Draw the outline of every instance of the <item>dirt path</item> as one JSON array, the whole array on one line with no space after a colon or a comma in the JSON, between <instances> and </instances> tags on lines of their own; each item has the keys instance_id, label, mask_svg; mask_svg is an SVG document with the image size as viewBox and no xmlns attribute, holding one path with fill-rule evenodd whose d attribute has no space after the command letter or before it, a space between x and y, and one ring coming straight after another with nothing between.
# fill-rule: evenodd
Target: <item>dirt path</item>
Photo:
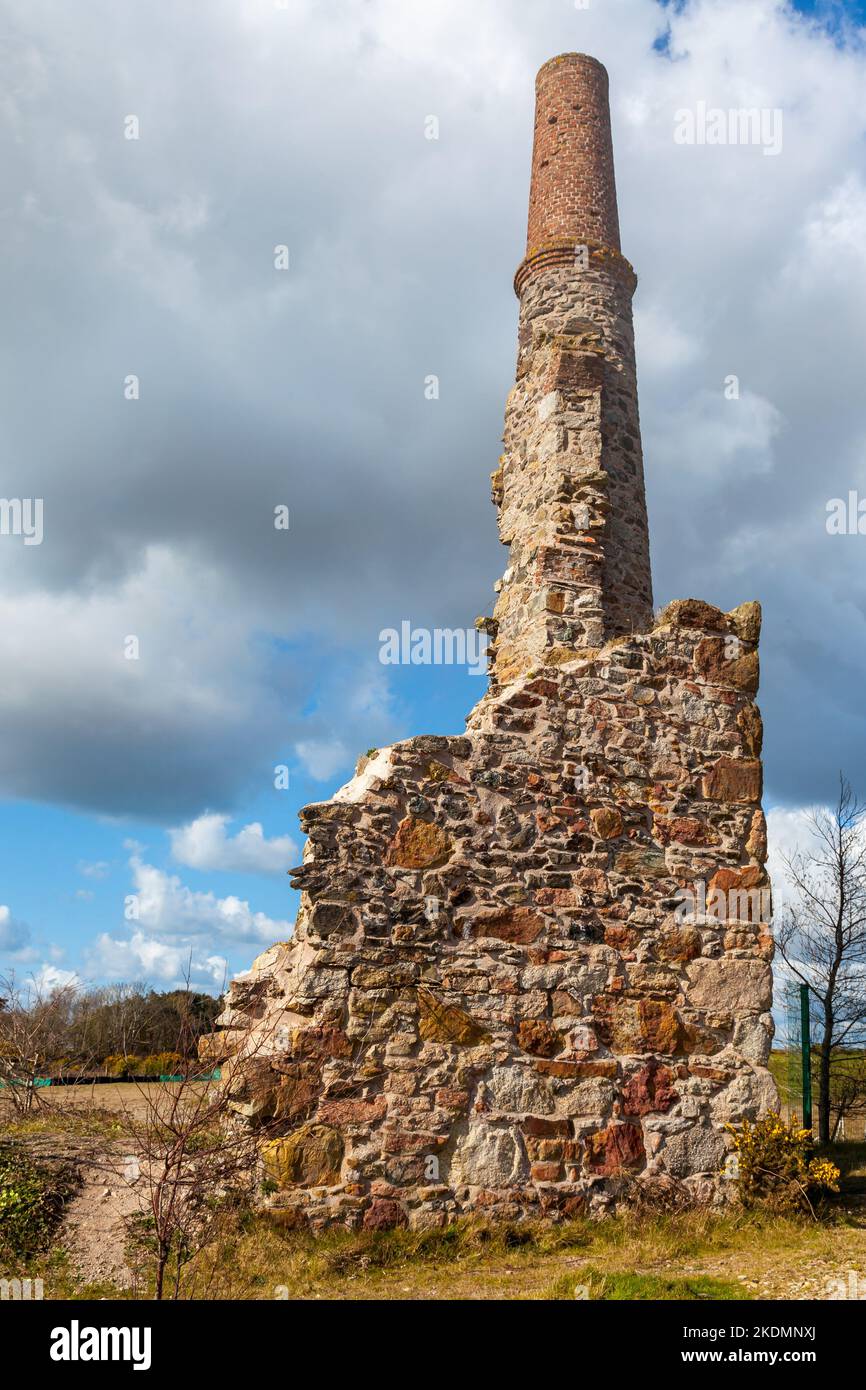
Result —
<instances>
[{"instance_id":1,"label":"dirt path","mask_svg":"<svg viewBox=\"0 0 866 1390\"><path fill-rule=\"evenodd\" d=\"M119 1288L131 1288L133 1277L126 1258L127 1226L130 1217L142 1210L145 1198L145 1184L135 1181L134 1159L128 1153L128 1143L55 1131L28 1136L22 1145L30 1157L51 1166L74 1170L77 1176L51 1245L66 1251L71 1267L81 1284L110 1282Z\"/></svg>"},{"instance_id":2,"label":"dirt path","mask_svg":"<svg viewBox=\"0 0 866 1390\"><path fill-rule=\"evenodd\" d=\"M97 1283L109 1281L122 1288L130 1288L133 1278L125 1253L127 1221L141 1209L141 1197L132 1179L134 1175L128 1156L113 1152L102 1152L95 1162L86 1162L81 1167L81 1185L68 1205L59 1235L59 1242L68 1252L71 1264L83 1283Z\"/></svg>"},{"instance_id":3,"label":"dirt path","mask_svg":"<svg viewBox=\"0 0 866 1390\"><path fill-rule=\"evenodd\" d=\"M781 1257L777 1251L764 1259L752 1257L749 1275L742 1274L742 1256L735 1254L692 1261L682 1267L683 1277L698 1273L742 1285L747 1296L763 1300L825 1301L843 1296L849 1297L853 1274L860 1290L866 1293L866 1239L863 1232L857 1232L858 1238L832 1252L819 1255L805 1254Z\"/></svg>"}]
</instances>

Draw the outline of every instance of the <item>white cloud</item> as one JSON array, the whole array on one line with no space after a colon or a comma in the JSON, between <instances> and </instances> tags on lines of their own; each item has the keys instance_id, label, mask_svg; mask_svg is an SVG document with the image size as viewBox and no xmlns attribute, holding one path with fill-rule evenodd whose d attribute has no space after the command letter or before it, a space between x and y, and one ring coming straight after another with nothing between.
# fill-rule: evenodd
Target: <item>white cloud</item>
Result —
<instances>
[{"instance_id":1,"label":"white cloud","mask_svg":"<svg viewBox=\"0 0 866 1390\"><path fill-rule=\"evenodd\" d=\"M8 905L0 905L0 950L16 957L27 948L30 936L29 927L24 923L14 918Z\"/></svg>"},{"instance_id":2,"label":"white cloud","mask_svg":"<svg viewBox=\"0 0 866 1390\"><path fill-rule=\"evenodd\" d=\"M802 284L804 277L825 282L828 275L847 281L852 272L862 277L866 264L866 186L858 173L849 173L813 210L802 231L802 250L785 268L785 273L794 284Z\"/></svg>"},{"instance_id":3,"label":"white cloud","mask_svg":"<svg viewBox=\"0 0 866 1390\"><path fill-rule=\"evenodd\" d=\"M664 450L664 461L688 474L691 479L703 479L717 485L720 478L729 482L739 476L749 477L770 472L773 467L773 442L783 427L781 412L770 402L742 385L738 398L727 399L724 393L724 380L720 379L716 390L700 389L670 418L670 438Z\"/></svg>"},{"instance_id":4,"label":"white cloud","mask_svg":"<svg viewBox=\"0 0 866 1390\"><path fill-rule=\"evenodd\" d=\"M137 855L130 860L133 871L137 920L142 929L158 936L193 938L203 936L213 941L267 943L286 938L291 932L293 925L284 920L274 920L263 913L253 911L248 902L232 895L219 899L211 892L194 891L183 884L180 879L142 861Z\"/></svg>"},{"instance_id":5,"label":"white cloud","mask_svg":"<svg viewBox=\"0 0 866 1390\"><path fill-rule=\"evenodd\" d=\"M678 371L698 358L702 350L702 344L697 333L683 328L672 318L669 307L663 303L657 302L653 304L639 304L635 306L634 319L636 348L641 381Z\"/></svg>"},{"instance_id":6,"label":"white cloud","mask_svg":"<svg viewBox=\"0 0 866 1390\"><path fill-rule=\"evenodd\" d=\"M189 979L191 987L207 990L221 989L228 977L227 960L216 954L203 954L184 945L174 945L162 942L141 932L136 932L127 940L114 939L107 932L100 935L89 950L87 958L88 969L95 977L117 981L143 980L166 988L182 986Z\"/></svg>"},{"instance_id":7,"label":"white cloud","mask_svg":"<svg viewBox=\"0 0 866 1390\"><path fill-rule=\"evenodd\" d=\"M774 912L777 916L790 901L791 896L787 881L786 858L792 859L800 852L806 851L812 843L811 818L817 808L801 807L797 808L774 808L766 812L768 845L767 870L770 876L773 890Z\"/></svg>"},{"instance_id":8,"label":"white cloud","mask_svg":"<svg viewBox=\"0 0 866 1390\"><path fill-rule=\"evenodd\" d=\"M810 856L817 852L823 855L821 844L815 832L813 823L815 815L822 814L832 818L835 814L835 806L815 806L794 808L773 808L766 813L768 840L768 853L767 868L773 887L774 908L776 915L795 897L789 885L785 860L794 860L800 854ZM866 821L861 826L862 838L866 841Z\"/></svg>"},{"instance_id":9,"label":"white cloud","mask_svg":"<svg viewBox=\"0 0 866 1390\"><path fill-rule=\"evenodd\" d=\"M386 669L377 660L365 660L356 665L336 662L320 688L315 709L308 713L308 733L295 744L295 753L307 773L316 781L327 782L336 774L353 768L361 754L368 748L388 745L407 733L405 711L398 708ZM342 731L339 736L329 732L336 726Z\"/></svg>"},{"instance_id":10,"label":"white cloud","mask_svg":"<svg viewBox=\"0 0 866 1390\"><path fill-rule=\"evenodd\" d=\"M180 987L188 977L192 987L210 991L221 989L229 974L228 953L239 949L247 957L264 945L290 937L294 925L253 910L248 902L232 895L219 899L214 893L191 890L177 877L144 862L137 853L132 856L134 918L130 919L130 936L122 937L103 931L85 951L85 971L90 978L117 980L142 980L166 987ZM206 836L195 841L199 848L208 844Z\"/></svg>"},{"instance_id":11,"label":"white cloud","mask_svg":"<svg viewBox=\"0 0 866 1390\"><path fill-rule=\"evenodd\" d=\"M350 760L350 756L343 742L339 739L318 738L300 741L296 745L296 752L309 775L317 781L325 781L329 779Z\"/></svg>"},{"instance_id":12,"label":"white cloud","mask_svg":"<svg viewBox=\"0 0 866 1390\"><path fill-rule=\"evenodd\" d=\"M36 991L43 996L70 985L78 986L81 982L77 972L59 968L55 965L45 962L33 976L33 983Z\"/></svg>"},{"instance_id":13,"label":"white cloud","mask_svg":"<svg viewBox=\"0 0 866 1390\"><path fill-rule=\"evenodd\" d=\"M206 813L185 826L170 830L172 856L178 863L199 870L284 874L298 862L300 852L296 843L288 836L265 839L261 823L254 822L242 827L234 837L227 834L227 827L231 819L227 814Z\"/></svg>"},{"instance_id":14,"label":"white cloud","mask_svg":"<svg viewBox=\"0 0 866 1390\"><path fill-rule=\"evenodd\" d=\"M104 861L98 861L92 862L81 860L77 866L78 872L83 876L94 879L104 879L108 874L110 870L110 866L108 862Z\"/></svg>"}]
</instances>

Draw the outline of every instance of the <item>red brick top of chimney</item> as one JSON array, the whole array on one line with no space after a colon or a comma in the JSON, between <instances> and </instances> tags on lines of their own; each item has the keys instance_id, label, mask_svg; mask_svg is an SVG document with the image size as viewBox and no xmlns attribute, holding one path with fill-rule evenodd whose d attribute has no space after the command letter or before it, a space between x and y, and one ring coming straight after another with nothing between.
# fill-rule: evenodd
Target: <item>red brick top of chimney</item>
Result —
<instances>
[{"instance_id":1,"label":"red brick top of chimney","mask_svg":"<svg viewBox=\"0 0 866 1390\"><path fill-rule=\"evenodd\" d=\"M528 226L527 257L554 243L588 244L620 251L620 243L608 98L608 75L603 65L591 56L571 52L554 58L542 66L536 78L536 108Z\"/></svg>"}]
</instances>

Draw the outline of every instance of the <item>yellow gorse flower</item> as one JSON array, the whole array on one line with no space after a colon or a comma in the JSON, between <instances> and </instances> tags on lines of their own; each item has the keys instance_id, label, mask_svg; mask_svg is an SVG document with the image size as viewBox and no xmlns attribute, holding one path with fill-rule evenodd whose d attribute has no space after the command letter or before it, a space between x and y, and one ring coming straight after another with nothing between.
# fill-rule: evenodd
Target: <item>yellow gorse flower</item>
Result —
<instances>
[{"instance_id":1,"label":"yellow gorse flower","mask_svg":"<svg viewBox=\"0 0 866 1390\"><path fill-rule=\"evenodd\" d=\"M745 1119L739 1128L730 1124L724 1126L732 1138L738 1158L736 1179L742 1202L768 1201L781 1207L811 1206L810 1195L825 1192L838 1192L839 1170L830 1160L811 1156L814 1143L812 1132L793 1123L787 1124L777 1112L771 1112L753 1123Z\"/></svg>"}]
</instances>

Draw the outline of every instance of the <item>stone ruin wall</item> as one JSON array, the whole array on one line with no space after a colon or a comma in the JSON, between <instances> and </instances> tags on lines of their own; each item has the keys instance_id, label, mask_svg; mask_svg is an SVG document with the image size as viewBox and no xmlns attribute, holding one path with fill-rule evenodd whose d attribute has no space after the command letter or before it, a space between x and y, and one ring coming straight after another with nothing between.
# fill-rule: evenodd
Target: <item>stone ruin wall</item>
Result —
<instances>
[{"instance_id":1,"label":"stone ruin wall","mask_svg":"<svg viewBox=\"0 0 866 1390\"><path fill-rule=\"evenodd\" d=\"M229 1047L241 1045L255 1060L228 1069L238 1112L285 1134L266 1143L268 1169L283 1188L273 1201L312 1223L438 1223L476 1208L498 1217L593 1210L611 1202L611 1178L674 1179L704 1199L717 1192L726 1146L724 1127L773 1103L775 1091L766 1066L771 1037L771 941L766 923L704 915L685 923L678 888L702 882L740 904L765 882L766 835L761 807L760 719L752 699L759 617L755 604L726 615L700 602L675 603L650 633L618 641L599 654L526 676L476 707L465 737L412 739L377 754L333 800L306 808L307 850L295 882L304 890L295 937L264 952L246 979L234 984L223 1022ZM732 634L742 655L725 660Z\"/></svg>"},{"instance_id":2,"label":"stone ruin wall","mask_svg":"<svg viewBox=\"0 0 866 1390\"><path fill-rule=\"evenodd\" d=\"M492 620L491 683L460 736L411 738L360 762L356 777L330 800L304 809L305 863L293 874L302 902L292 941L271 946L231 988L218 1033L203 1041L203 1054L220 1061L236 1116L260 1129L273 1205L289 1223L436 1226L470 1211L500 1218L604 1210L636 1184L723 1200L726 1124L757 1115L777 1099L767 1065L772 1031L765 822L761 808L761 721L756 705L760 608L749 602L727 614L699 600L676 601L654 621L631 322L634 273L620 253L604 68L582 55L564 55L539 73L527 255L514 282L521 300L517 381L506 411L505 452L492 482L509 559ZM576 267L578 243L589 257Z\"/></svg>"}]
</instances>

